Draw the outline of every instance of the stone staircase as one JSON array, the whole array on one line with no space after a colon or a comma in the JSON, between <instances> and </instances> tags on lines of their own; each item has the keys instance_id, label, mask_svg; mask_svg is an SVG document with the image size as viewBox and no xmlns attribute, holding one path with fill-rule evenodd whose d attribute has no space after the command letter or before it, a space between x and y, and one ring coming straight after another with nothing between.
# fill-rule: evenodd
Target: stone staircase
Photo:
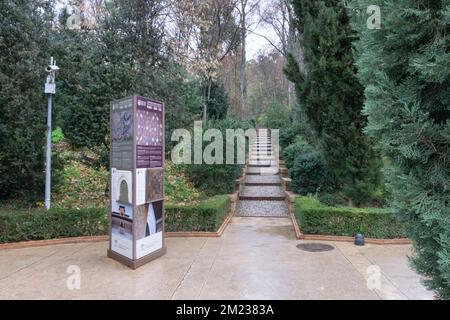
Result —
<instances>
[{"instance_id":1,"label":"stone staircase","mask_svg":"<svg viewBox=\"0 0 450 320\"><path fill-rule=\"evenodd\" d=\"M280 175L278 159L275 159L270 133L268 129L259 129L256 142L250 148L249 159L245 170L244 179L239 194L239 199L236 210L236 216L241 217L289 217L289 210L286 204L286 193L283 187L283 181Z\"/></svg>"}]
</instances>

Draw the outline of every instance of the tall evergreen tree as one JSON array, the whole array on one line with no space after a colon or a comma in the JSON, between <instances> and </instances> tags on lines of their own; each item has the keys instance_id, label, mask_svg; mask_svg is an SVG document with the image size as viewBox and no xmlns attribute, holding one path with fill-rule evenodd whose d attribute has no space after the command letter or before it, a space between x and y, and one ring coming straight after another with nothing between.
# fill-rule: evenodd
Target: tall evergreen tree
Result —
<instances>
[{"instance_id":1,"label":"tall evergreen tree","mask_svg":"<svg viewBox=\"0 0 450 320\"><path fill-rule=\"evenodd\" d=\"M173 129L191 125L192 116L198 117L201 100L200 85L188 79L185 72L173 62L173 57L164 38L164 4L160 1L132 0L116 0L107 2L107 13L98 24L89 29L84 27L80 30L66 30L63 23L56 35L57 50L62 68L60 76L60 112L63 131L74 147L92 147L104 145L108 146L109 112L109 105L112 100L135 94L147 96L164 101L166 105L166 134L171 133ZM170 135L165 141L170 145Z\"/></svg>"},{"instance_id":2,"label":"tall evergreen tree","mask_svg":"<svg viewBox=\"0 0 450 320\"><path fill-rule=\"evenodd\" d=\"M317 144L330 168L334 171L350 203L363 204L369 199L372 193L379 183L379 175L380 161L372 149L370 141L363 133L363 129L366 124L366 118L361 112L363 105L363 88L357 78L352 45L353 34L345 5L342 0L293 0L294 6L298 21L299 34L303 34L301 41L305 54L306 76L300 72L299 66L292 55L288 60L286 72L290 80L295 82L299 98L310 126L314 132Z\"/></svg>"},{"instance_id":3,"label":"tall evergreen tree","mask_svg":"<svg viewBox=\"0 0 450 320\"><path fill-rule=\"evenodd\" d=\"M38 195L44 180L44 156L46 121L46 111L47 101L43 91L46 74L44 70L45 66L49 62L48 41L48 32L51 28L52 19L50 1L38 0L34 1L20 0L0 1L0 159L0 198L20 196L24 199L34 200Z\"/></svg>"},{"instance_id":4,"label":"tall evergreen tree","mask_svg":"<svg viewBox=\"0 0 450 320\"><path fill-rule=\"evenodd\" d=\"M450 0L419 1L413 0L379 1L381 10L381 29L369 29L366 22L368 17L365 13L372 1L353 0L354 10L363 14L355 14L355 27L360 30L361 37L357 47L359 52L358 64L362 83L367 85L365 92L366 100L364 111L368 118L367 132L377 140L377 145L390 164L385 171L389 189L393 195L392 204L407 227L410 238L414 241L415 253L413 260L415 268L428 278L427 285L434 290L440 298L449 299L450 295Z\"/></svg>"}]
</instances>

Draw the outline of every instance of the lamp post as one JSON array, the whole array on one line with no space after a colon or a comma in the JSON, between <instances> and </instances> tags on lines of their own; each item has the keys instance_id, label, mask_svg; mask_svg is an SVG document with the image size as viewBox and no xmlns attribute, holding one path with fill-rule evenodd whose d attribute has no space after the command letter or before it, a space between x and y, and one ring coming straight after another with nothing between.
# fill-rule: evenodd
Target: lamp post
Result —
<instances>
[{"instance_id":1,"label":"lamp post","mask_svg":"<svg viewBox=\"0 0 450 320\"><path fill-rule=\"evenodd\" d=\"M44 70L48 73L47 80L45 84L45 94L48 94L47 134L46 159L46 170L45 193L45 206L48 211L51 207L51 158L52 136L52 98L56 91L56 82L55 84L56 73L59 69L56 64L52 56L49 64Z\"/></svg>"}]
</instances>

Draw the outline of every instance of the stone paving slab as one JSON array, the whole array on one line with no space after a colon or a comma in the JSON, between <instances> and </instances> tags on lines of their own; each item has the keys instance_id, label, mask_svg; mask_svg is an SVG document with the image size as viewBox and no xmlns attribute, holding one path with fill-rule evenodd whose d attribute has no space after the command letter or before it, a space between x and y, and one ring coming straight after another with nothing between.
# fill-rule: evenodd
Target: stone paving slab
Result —
<instances>
[{"instance_id":1,"label":"stone paving slab","mask_svg":"<svg viewBox=\"0 0 450 320\"><path fill-rule=\"evenodd\" d=\"M0 268L2 272L0 279L0 299L80 299L91 300L106 299L122 301L132 299L179 299L248 300L261 299L265 300L332 299L342 300L415 299L432 299L433 295L420 284L421 278L409 268L407 257L411 252L410 245L386 246L368 245L356 248L352 243L324 242L335 247L333 251L318 253L300 251L296 246L305 242L296 240L292 224L289 218L245 218L235 217L221 238L166 238L167 251L166 255L134 271L106 257L107 242L73 245L63 245L26 249L0 250ZM370 290L367 286L367 266L378 265L382 274L380 290ZM81 273L81 290L67 290L68 266L79 266Z\"/></svg>"},{"instance_id":2,"label":"stone paving slab","mask_svg":"<svg viewBox=\"0 0 450 320\"><path fill-rule=\"evenodd\" d=\"M281 180L279 176L278 175L274 175L272 176L247 176L245 180L246 183L260 183L262 184L267 183L271 184L272 183L281 183Z\"/></svg>"},{"instance_id":3,"label":"stone paving slab","mask_svg":"<svg viewBox=\"0 0 450 320\"><path fill-rule=\"evenodd\" d=\"M248 197L285 197L285 195L284 191L281 187L273 186L245 186L241 192L241 196Z\"/></svg>"},{"instance_id":4,"label":"stone paving slab","mask_svg":"<svg viewBox=\"0 0 450 320\"><path fill-rule=\"evenodd\" d=\"M238 202L236 209L236 216L247 217L286 217L289 215L289 211L284 201L258 201L246 200L242 200Z\"/></svg>"}]
</instances>

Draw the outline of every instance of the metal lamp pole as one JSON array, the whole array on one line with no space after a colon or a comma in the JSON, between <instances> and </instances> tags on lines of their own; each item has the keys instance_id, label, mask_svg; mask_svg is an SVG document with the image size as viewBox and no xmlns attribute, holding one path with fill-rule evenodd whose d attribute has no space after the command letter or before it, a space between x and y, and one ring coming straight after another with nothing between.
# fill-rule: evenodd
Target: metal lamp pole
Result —
<instances>
[{"instance_id":1,"label":"metal lamp pole","mask_svg":"<svg viewBox=\"0 0 450 320\"><path fill-rule=\"evenodd\" d=\"M48 211L51 207L51 159L52 137L52 98L55 93L56 95L56 82L55 84L56 72L60 68L56 66L56 62L52 57L49 65L45 69L48 74L47 79L45 86L45 93L48 94L47 134L46 159L46 170L45 193L45 206Z\"/></svg>"}]
</instances>

